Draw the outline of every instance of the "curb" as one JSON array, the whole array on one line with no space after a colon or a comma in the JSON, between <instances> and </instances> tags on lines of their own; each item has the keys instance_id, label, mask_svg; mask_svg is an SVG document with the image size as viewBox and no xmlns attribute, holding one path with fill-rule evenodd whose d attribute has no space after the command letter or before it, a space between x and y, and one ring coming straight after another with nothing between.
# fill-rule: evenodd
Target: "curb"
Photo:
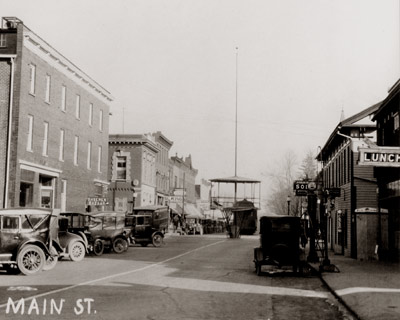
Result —
<instances>
[{"instance_id":1,"label":"curb","mask_svg":"<svg viewBox=\"0 0 400 320\"><path fill-rule=\"evenodd\" d=\"M321 271L316 269L315 267L308 263L308 265L318 276L323 284L327 287L329 291L339 302L341 304L344 306L348 313L350 313L355 319L360 320L362 320L361 319L357 313L339 296L333 288L331 288L331 287L323 277Z\"/></svg>"}]
</instances>

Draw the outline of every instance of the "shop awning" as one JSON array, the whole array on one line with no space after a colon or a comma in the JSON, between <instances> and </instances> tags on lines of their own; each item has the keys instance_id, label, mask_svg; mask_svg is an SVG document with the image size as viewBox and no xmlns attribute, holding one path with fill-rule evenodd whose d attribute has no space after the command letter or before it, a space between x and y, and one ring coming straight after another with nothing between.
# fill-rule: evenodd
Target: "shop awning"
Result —
<instances>
[{"instance_id":1,"label":"shop awning","mask_svg":"<svg viewBox=\"0 0 400 320\"><path fill-rule=\"evenodd\" d=\"M178 214L180 217L183 213L185 217L190 218L204 219L204 215L192 204L186 203L184 205L176 203L170 203L170 205L169 206L173 213ZM181 209L183 205L184 209Z\"/></svg>"}]
</instances>

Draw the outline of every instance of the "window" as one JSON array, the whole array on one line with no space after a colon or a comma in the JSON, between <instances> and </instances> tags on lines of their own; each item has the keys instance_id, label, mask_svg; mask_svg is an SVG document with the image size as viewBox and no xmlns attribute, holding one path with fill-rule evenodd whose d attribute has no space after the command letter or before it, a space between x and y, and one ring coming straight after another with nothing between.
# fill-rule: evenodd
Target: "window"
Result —
<instances>
[{"instance_id":1,"label":"window","mask_svg":"<svg viewBox=\"0 0 400 320\"><path fill-rule=\"evenodd\" d=\"M394 130L398 130L400 126L399 119L399 115L397 112L394 116Z\"/></svg>"},{"instance_id":2,"label":"window","mask_svg":"<svg viewBox=\"0 0 400 320\"><path fill-rule=\"evenodd\" d=\"M62 87L61 96L61 110L65 112L66 110L66 88L67 90L66 86L63 85Z\"/></svg>"},{"instance_id":3,"label":"window","mask_svg":"<svg viewBox=\"0 0 400 320\"><path fill-rule=\"evenodd\" d=\"M32 64L30 64L30 84L29 93L34 95L35 94L36 78L36 66Z\"/></svg>"},{"instance_id":4,"label":"window","mask_svg":"<svg viewBox=\"0 0 400 320\"><path fill-rule=\"evenodd\" d=\"M49 124L48 122L44 122L44 131L42 155L44 156L48 156L48 140L49 128Z\"/></svg>"},{"instance_id":5,"label":"window","mask_svg":"<svg viewBox=\"0 0 400 320\"><path fill-rule=\"evenodd\" d=\"M6 47L6 38L5 34L0 34L0 47Z\"/></svg>"},{"instance_id":6,"label":"window","mask_svg":"<svg viewBox=\"0 0 400 320\"><path fill-rule=\"evenodd\" d=\"M99 146L98 149L98 168L97 168L99 173L101 173L101 167L102 151L102 146Z\"/></svg>"},{"instance_id":7,"label":"window","mask_svg":"<svg viewBox=\"0 0 400 320\"><path fill-rule=\"evenodd\" d=\"M46 75L46 80L45 97L45 101L46 103L50 103L50 97L51 81L51 77L50 75Z\"/></svg>"},{"instance_id":8,"label":"window","mask_svg":"<svg viewBox=\"0 0 400 320\"><path fill-rule=\"evenodd\" d=\"M60 129L60 136L59 153L59 159L60 161L64 161L64 147L65 135L65 131L64 129Z\"/></svg>"},{"instance_id":9,"label":"window","mask_svg":"<svg viewBox=\"0 0 400 320\"><path fill-rule=\"evenodd\" d=\"M76 95L76 111L75 113L76 119L80 119L80 96L78 95Z\"/></svg>"},{"instance_id":10,"label":"window","mask_svg":"<svg viewBox=\"0 0 400 320\"><path fill-rule=\"evenodd\" d=\"M20 193L19 206L22 207L32 207L33 205L33 183L21 182L20 185Z\"/></svg>"},{"instance_id":11,"label":"window","mask_svg":"<svg viewBox=\"0 0 400 320\"><path fill-rule=\"evenodd\" d=\"M103 110L100 110L99 121L99 130L102 131L103 131Z\"/></svg>"},{"instance_id":12,"label":"window","mask_svg":"<svg viewBox=\"0 0 400 320\"><path fill-rule=\"evenodd\" d=\"M89 115L88 122L91 127L93 124L93 105L94 104L90 103L89 108Z\"/></svg>"},{"instance_id":13,"label":"window","mask_svg":"<svg viewBox=\"0 0 400 320\"><path fill-rule=\"evenodd\" d=\"M74 165L78 165L78 158L79 142L79 137L77 136L75 136L74 149Z\"/></svg>"},{"instance_id":14,"label":"window","mask_svg":"<svg viewBox=\"0 0 400 320\"><path fill-rule=\"evenodd\" d=\"M117 156L117 179L120 180L126 180L126 157Z\"/></svg>"},{"instance_id":15,"label":"window","mask_svg":"<svg viewBox=\"0 0 400 320\"><path fill-rule=\"evenodd\" d=\"M87 159L87 169L91 169L91 154L92 144L89 140L88 144Z\"/></svg>"},{"instance_id":16,"label":"window","mask_svg":"<svg viewBox=\"0 0 400 320\"><path fill-rule=\"evenodd\" d=\"M28 115L28 129L27 146L27 151L33 151L33 129L34 119L32 115Z\"/></svg>"},{"instance_id":17,"label":"window","mask_svg":"<svg viewBox=\"0 0 400 320\"><path fill-rule=\"evenodd\" d=\"M19 229L19 218L17 217L13 217L3 216L3 225L2 229Z\"/></svg>"}]
</instances>

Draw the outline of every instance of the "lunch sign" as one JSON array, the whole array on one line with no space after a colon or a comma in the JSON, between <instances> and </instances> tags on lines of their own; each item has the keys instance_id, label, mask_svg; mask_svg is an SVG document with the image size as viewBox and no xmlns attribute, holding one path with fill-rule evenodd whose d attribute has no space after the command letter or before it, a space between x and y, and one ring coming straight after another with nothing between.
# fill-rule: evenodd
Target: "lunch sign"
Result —
<instances>
[{"instance_id":1,"label":"lunch sign","mask_svg":"<svg viewBox=\"0 0 400 320\"><path fill-rule=\"evenodd\" d=\"M358 164L366 166L387 167L400 167L400 148L382 147L377 148L359 148L359 160Z\"/></svg>"}]
</instances>

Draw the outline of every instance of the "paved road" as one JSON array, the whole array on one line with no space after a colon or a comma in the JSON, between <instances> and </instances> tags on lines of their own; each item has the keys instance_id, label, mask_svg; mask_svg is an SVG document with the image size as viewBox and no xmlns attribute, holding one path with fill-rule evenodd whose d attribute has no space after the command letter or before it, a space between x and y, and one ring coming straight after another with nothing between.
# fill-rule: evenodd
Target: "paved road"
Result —
<instances>
[{"instance_id":1,"label":"paved road","mask_svg":"<svg viewBox=\"0 0 400 320\"><path fill-rule=\"evenodd\" d=\"M258 245L258 237L244 237L240 239L227 239L223 237L203 236L171 236L166 239L166 244L163 248L146 247L130 247L128 251L119 255L111 253L98 257L88 257L79 263L64 261L59 262L55 269L32 276L12 276L0 273L0 319L45 319L217 319L341 319L346 318L337 303L317 277L295 277L289 272L281 274L257 276L254 271L254 265L252 261L252 248Z\"/></svg>"}]
</instances>

